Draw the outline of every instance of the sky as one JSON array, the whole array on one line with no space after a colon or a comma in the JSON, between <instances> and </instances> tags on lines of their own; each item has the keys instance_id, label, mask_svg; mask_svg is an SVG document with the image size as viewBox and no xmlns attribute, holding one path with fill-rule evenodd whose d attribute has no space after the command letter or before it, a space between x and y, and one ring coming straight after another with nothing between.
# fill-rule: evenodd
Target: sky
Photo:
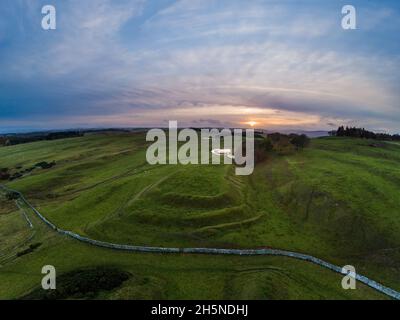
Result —
<instances>
[{"instance_id":1,"label":"sky","mask_svg":"<svg viewBox=\"0 0 400 320\"><path fill-rule=\"evenodd\" d=\"M340 125L354 125L372 130L396 133L400 131L400 0L299 0L44 0L2 0L0 7L0 132L11 132L53 129L108 127L165 127L169 120L177 120L180 126L215 127L246 127L252 124L259 128L274 130L331 130ZM356 8L357 30L344 30L341 25L342 7L349 3ZM57 30L42 30L42 7L48 3L56 8Z\"/></svg>"}]
</instances>

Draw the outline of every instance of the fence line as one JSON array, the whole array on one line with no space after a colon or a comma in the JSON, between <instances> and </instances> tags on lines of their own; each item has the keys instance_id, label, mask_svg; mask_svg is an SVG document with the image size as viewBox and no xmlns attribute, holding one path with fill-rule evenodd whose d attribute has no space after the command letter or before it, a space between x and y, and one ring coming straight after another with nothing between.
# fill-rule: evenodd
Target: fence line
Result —
<instances>
[{"instance_id":1,"label":"fence line","mask_svg":"<svg viewBox=\"0 0 400 320\"><path fill-rule=\"evenodd\" d=\"M73 232L61 229L52 223L47 219L35 208L28 202L21 192L7 188L3 185L0 185L1 188L9 192L14 192L19 195L19 197L28 207L32 209L39 218L52 229L58 233L95 246L119 250L134 252L159 253L172 253L203 254L226 255L255 256L261 255L281 256L293 258L313 263L333 271L345 275L349 274L340 267L332 264L310 255L294 252L276 249L231 249L209 248L184 248L162 247L138 246L111 243L87 238ZM395 299L400 300L400 292L385 286L365 276L360 275L356 273L355 278L366 285L382 293Z\"/></svg>"}]
</instances>

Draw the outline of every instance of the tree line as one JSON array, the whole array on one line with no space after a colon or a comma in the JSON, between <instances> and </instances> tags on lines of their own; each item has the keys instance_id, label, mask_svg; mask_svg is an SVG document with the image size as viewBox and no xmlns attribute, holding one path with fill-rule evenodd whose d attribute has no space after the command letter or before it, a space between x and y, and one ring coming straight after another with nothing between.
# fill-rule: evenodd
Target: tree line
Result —
<instances>
[{"instance_id":1,"label":"tree line","mask_svg":"<svg viewBox=\"0 0 400 320\"><path fill-rule=\"evenodd\" d=\"M268 156L268 154L273 153L280 155L286 155L291 154L304 148L308 146L310 142L310 138L303 134L300 135L296 134L292 134L272 133L265 136L259 134L255 135L255 162L259 163L265 160Z\"/></svg>"},{"instance_id":2,"label":"tree line","mask_svg":"<svg viewBox=\"0 0 400 320\"><path fill-rule=\"evenodd\" d=\"M84 132L78 131L60 131L62 132L39 133L18 134L14 134L0 135L0 146L7 146L38 141L47 140L54 140L67 138L80 137L84 135Z\"/></svg>"},{"instance_id":3,"label":"tree line","mask_svg":"<svg viewBox=\"0 0 400 320\"><path fill-rule=\"evenodd\" d=\"M369 139L381 140L396 141L400 141L400 135L398 134L392 135L385 133L377 133L370 131L366 130L363 128L351 127L347 127L341 126L336 130L330 131L329 133L331 136L346 137L362 138Z\"/></svg>"}]
</instances>

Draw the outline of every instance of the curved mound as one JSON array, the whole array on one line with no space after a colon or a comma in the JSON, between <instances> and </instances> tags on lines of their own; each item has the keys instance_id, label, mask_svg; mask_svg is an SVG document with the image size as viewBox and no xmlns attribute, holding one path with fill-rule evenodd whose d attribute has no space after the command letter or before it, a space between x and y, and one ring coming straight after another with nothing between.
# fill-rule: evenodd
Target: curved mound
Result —
<instances>
[{"instance_id":1,"label":"curved mound","mask_svg":"<svg viewBox=\"0 0 400 320\"><path fill-rule=\"evenodd\" d=\"M86 227L85 232L89 235L103 240L136 244L153 244L162 246L176 244L180 246L187 245L194 245L206 239L214 241L213 235L221 236L243 226L257 222L260 217L246 202L245 188L246 184L234 175L230 167L218 166L207 166L181 167L177 166L173 173L169 172L168 175L159 176L141 190L121 204L117 214ZM190 179L190 184L186 183Z\"/></svg>"}]
</instances>

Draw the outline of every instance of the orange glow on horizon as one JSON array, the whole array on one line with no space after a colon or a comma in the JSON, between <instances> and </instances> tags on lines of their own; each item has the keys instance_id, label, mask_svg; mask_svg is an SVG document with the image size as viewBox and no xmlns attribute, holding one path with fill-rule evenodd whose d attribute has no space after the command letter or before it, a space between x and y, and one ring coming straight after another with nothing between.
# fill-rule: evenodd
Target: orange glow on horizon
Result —
<instances>
[{"instance_id":1,"label":"orange glow on horizon","mask_svg":"<svg viewBox=\"0 0 400 320\"><path fill-rule=\"evenodd\" d=\"M252 127L253 127L259 123L255 121L249 121L245 123L247 124Z\"/></svg>"}]
</instances>

